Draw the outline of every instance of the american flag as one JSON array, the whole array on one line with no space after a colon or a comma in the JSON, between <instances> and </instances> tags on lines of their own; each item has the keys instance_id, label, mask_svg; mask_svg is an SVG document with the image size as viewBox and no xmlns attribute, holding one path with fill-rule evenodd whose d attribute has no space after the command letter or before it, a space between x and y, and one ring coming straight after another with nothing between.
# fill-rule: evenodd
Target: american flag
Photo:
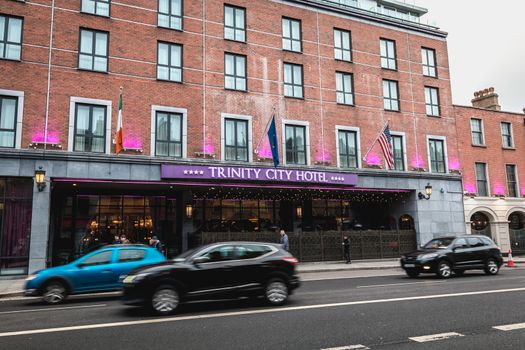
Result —
<instances>
[{"instance_id":1,"label":"american flag","mask_svg":"<svg viewBox=\"0 0 525 350\"><path fill-rule=\"evenodd\" d=\"M387 124L378 139L384 154L387 165L390 170L394 167L394 158L392 142L392 138L390 132L390 130L388 124Z\"/></svg>"}]
</instances>

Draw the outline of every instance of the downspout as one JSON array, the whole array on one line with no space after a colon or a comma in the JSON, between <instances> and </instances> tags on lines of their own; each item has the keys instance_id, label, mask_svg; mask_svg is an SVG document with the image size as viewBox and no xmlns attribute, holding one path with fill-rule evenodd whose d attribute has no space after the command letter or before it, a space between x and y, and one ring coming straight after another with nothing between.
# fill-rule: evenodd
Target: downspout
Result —
<instances>
[{"instance_id":1,"label":"downspout","mask_svg":"<svg viewBox=\"0 0 525 350\"><path fill-rule=\"evenodd\" d=\"M321 160L322 164L324 167L325 157L324 131L324 116L323 95L323 91L321 63L321 58L322 60L320 49L320 39L319 16L319 11L316 12L317 36L317 43L318 65L319 82L320 100L320 109L321 117L320 115L321 125L321 153L322 151ZM314 163L315 165L315 158Z\"/></svg>"},{"instance_id":2,"label":"downspout","mask_svg":"<svg viewBox=\"0 0 525 350\"><path fill-rule=\"evenodd\" d=\"M206 157L206 0L203 0L203 4L202 8L203 12L203 18L202 31L203 29L202 38L203 42L202 51L202 56L203 64L202 62L203 70L203 105L203 119L202 123L203 129L203 149L202 147L203 155L203 159L207 158Z\"/></svg>"},{"instance_id":3,"label":"downspout","mask_svg":"<svg viewBox=\"0 0 525 350\"><path fill-rule=\"evenodd\" d=\"M51 9L51 13L50 36L49 43L48 66L47 83L46 102L45 117L44 140L44 152L47 148L47 141L48 127L49 111L50 95L51 73L52 53L53 41L54 19L55 4L55 0L52 0Z\"/></svg>"}]
</instances>

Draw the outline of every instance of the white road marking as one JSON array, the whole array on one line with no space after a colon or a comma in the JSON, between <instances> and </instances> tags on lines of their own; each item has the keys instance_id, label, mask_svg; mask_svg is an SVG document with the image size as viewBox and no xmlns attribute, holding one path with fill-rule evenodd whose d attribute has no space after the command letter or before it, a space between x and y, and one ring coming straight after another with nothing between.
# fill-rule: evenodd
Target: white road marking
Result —
<instances>
[{"instance_id":1,"label":"white road marking","mask_svg":"<svg viewBox=\"0 0 525 350\"><path fill-rule=\"evenodd\" d=\"M514 324L504 325L498 326L494 326L493 328L498 330L505 331L510 331L514 330L523 329L525 328L525 323L518 323Z\"/></svg>"},{"instance_id":2,"label":"white road marking","mask_svg":"<svg viewBox=\"0 0 525 350\"><path fill-rule=\"evenodd\" d=\"M77 306L67 307L52 307L36 309L22 310L8 311L0 312L0 314L5 314L26 313L35 312L50 311L65 310L72 309L93 308L107 306L107 304L96 304L92 305Z\"/></svg>"},{"instance_id":3,"label":"white road marking","mask_svg":"<svg viewBox=\"0 0 525 350\"><path fill-rule=\"evenodd\" d=\"M360 286L355 287L357 288L371 288L378 287L397 286L404 285L423 284L435 284L448 282L444 280L442 281L438 281L428 282L424 281L420 282L412 282L400 283L384 284L368 285Z\"/></svg>"},{"instance_id":4,"label":"white road marking","mask_svg":"<svg viewBox=\"0 0 525 350\"><path fill-rule=\"evenodd\" d=\"M358 345L353 345L337 347L328 348L320 349L323 350L370 350L370 348L360 344L356 344Z\"/></svg>"},{"instance_id":5,"label":"white road marking","mask_svg":"<svg viewBox=\"0 0 525 350\"><path fill-rule=\"evenodd\" d=\"M250 315L293 311L348 306L373 304L395 302L445 298L488 294L492 294L516 292L525 292L525 288L500 289L494 290L468 292L406 297L386 299L381 299L323 304L298 306L294 307L266 308L264 309L229 312L199 315L171 317L142 320L119 322L62 327L57 328L37 329L0 333L0 337L4 337L22 335L48 333L70 331L90 329L116 327L137 325L174 322L180 321L191 320Z\"/></svg>"},{"instance_id":6,"label":"white road marking","mask_svg":"<svg viewBox=\"0 0 525 350\"><path fill-rule=\"evenodd\" d=\"M453 332L448 332L450 333L445 333L422 336L414 337L409 337L409 339L420 343L434 341L443 340L456 337L463 337L464 335L459 333Z\"/></svg>"}]
</instances>

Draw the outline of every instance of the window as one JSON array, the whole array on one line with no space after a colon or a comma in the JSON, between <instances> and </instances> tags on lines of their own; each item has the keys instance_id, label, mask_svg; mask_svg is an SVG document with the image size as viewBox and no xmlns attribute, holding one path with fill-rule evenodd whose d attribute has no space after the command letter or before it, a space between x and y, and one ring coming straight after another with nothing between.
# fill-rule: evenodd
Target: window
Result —
<instances>
[{"instance_id":1,"label":"window","mask_svg":"<svg viewBox=\"0 0 525 350\"><path fill-rule=\"evenodd\" d=\"M234 246L229 245L227 246L221 246L213 248L201 256L209 257L210 258L209 262L216 262L228 260L233 260L234 258Z\"/></svg>"},{"instance_id":2,"label":"window","mask_svg":"<svg viewBox=\"0 0 525 350\"><path fill-rule=\"evenodd\" d=\"M336 89L337 103L342 104L354 105L353 84L353 74L337 72L336 75Z\"/></svg>"},{"instance_id":3,"label":"window","mask_svg":"<svg viewBox=\"0 0 525 350\"><path fill-rule=\"evenodd\" d=\"M385 110L399 111L399 102L398 85L398 81L383 80L384 107Z\"/></svg>"},{"instance_id":4,"label":"window","mask_svg":"<svg viewBox=\"0 0 525 350\"><path fill-rule=\"evenodd\" d=\"M507 186L508 192L508 196L511 197L518 197L517 179L516 172L516 167L515 165L507 164L506 167Z\"/></svg>"},{"instance_id":5,"label":"window","mask_svg":"<svg viewBox=\"0 0 525 350\"><path fill-rule=\"evenodd\" d=\"M91 256L80 263L84 266L92 266L96 265L109 264L111 260L112 253L111 249L110 251L104 251Z\"/></svg>"},{"instance_id":6,"label":"window","mask_svg":"<svg viewBox=\"0 0 525 350\"><path fill-rule=\"evenodd\" d=\"M0 147L6 147L13 148L15 147L17 120L17 114L18 98L9 96L0 96Z\"/></svg>"},{"instance_id":7,"label":"window","mask_svg":"<svg viewBox=\"0 0 525 350\"><path fill-rule=\"evenodd\" d=\"M306 126L290 125L285 125L286 161L287 164L300 164L305 165L307 164L306 145Z\"/></svg>"},{"instance_id":8,"label":"window","mask_svg":"<svg viewBox=\"0 0 525 350\"><path fill-rule=\"evenodd\" d=\"M108 58L109 34L110 33L86 29L80 29L80 49L78 63L79 69L92 70L90 71L108 72Z\"/></svg>"},{"instance_id":9,"label":"window","mask_svg":"<svg viewBox=\"0 0 525 350\"><path fill-rule=\"evenodd\" d=\"M145 250L139 249L120 249L118 255L118 262L129 262L138 261L142 260L145 256Z\"/></svg>"},{"instance_id":10,"label":"window","mask_svg":"<svg viewBox=\"0 0 525 350\"><path fill-rule=\"evenodd\" d=\"M159 42L158 45L157 70L157 79L178 82L182 82L182 46L177 44L172 44Z\"/></svg>"},{"instance_id":11,"label":"window","mask_svg":"<svg viewBox=\"0 0 525 350\"><path fill-rule=\"evenodd\" d=\"M390 40L384 39L380 39L380 45L381 67L384 68L393 70L397 69L396 64L396 57L395 42Z\"/></svg>"},{"instance_id":12,"label":"window","mask_svg":"<svg viewBox=\"0 0 525 350\"><path fill-rule=\"evenodd\" d=\"M283 49L291 51L300 52L302 51L301 42L301 21L287 18L282 18L282 34L283 32L282 45Z\"/></svg>"},{"instance_id":13,"label":"window","mask_svg":"<svg viewBox=\"0 0 525 350\"><path fill-rule=\"evenodd\" d=\"M81 5L81 12L89 13L98 15L103 16L109 16L110 6L110 0L82 0Z\"/></svg>"},{"instance_id":14,"label":"window","mask_svg":"<svg viewBox=\"0 0 525 350\"><path fill-rule=\"evenodd\" d=\"M161 27L169 28L178 30L182 30L182 0L158 0L158 26Z\"/></svg>"},{"instance_id":15,"label":"window","mask_svg":"<svg viewBox=\"0 0 525 350\"><path fill-rule=\"evenodd\" d=\"M467 241L471 248L472 247L481 247L485 245L479 238L475 237L470 237L466 239L468 240Z\"/></svg>"},{"instance_id":16,"label":"window","mask_svg":"<svg viewBox=\"0 0 525 350\"><path fill-rule=\"evenodd\" d=\"M0 58L4 59L17 60L21 60L22 36L22 31L23 19L8 16L0 15Z\"/></svg>"},{"instance_id":17,"label":"window","mask_svg":"<svg viewBox=\"0 0 525 350\"><path fill-rule=\"evenodd\" d=\"M394 160L394 170L398 170L403 171L405 170L405 154L404 149L403 136L399 135L391 135L392 139L393 150Z\"/></svg>"},{"instance_id":18,"label":"window","mask_svg":"<svg viewBox=\"0 0 525 350\"><path fill-rule=\"evenodd\" d=\"M259 257L271 252L272 250L270 247L262 245L238 245L235 249L236 254L235 254L237 259L251 259Z\"/></svg>"},{"instance_id":19,"label":"window","mask_svg":"<svg viewBox=\"0 0 525 350\"><path fill-rule=\"evenodd\" d=\"M226 39L244 42L246 41L246 10L243 8L225 5L224 10L224 38Z\"/></svg>"},{"instance_id":20,"label":"window","mask_svg":"<svg viewBox=\"0 0 525 350\"><path fill-rule=\"evenodd\" d=\"M468 248L468 244L466 240L467 239L462 238L458 238L454 243L454 245L455 247Z\"/></svg>"},{"instance_id":21,"label":"window","mask_svg":"<svg viewBox=\"0 0 525 350\"><path fill-rule=\"evenodd\" d=\"M482 124L482 120L473 118L471 120L472 145L484 145L483 129Z\"/></svg>"},{"instance_id":22,"label":"window","mask_svg":"<svg viewBox=\"0 0 525 350\"><path fill-rule=\"evenodd\" d=\"M429 87L425 87L425 96L426 110L426 114L430 116L438 116L440 115L439 104L439 95L438 90L437 88Z\"/></svg>"},{"instance_id":23,"label":"window","mask_svg":"<svg viewBox=\"0 0 525 350\"><path fill-rule=\"evenodd\" d=\"M486 164L484 163L475 163L476 170L477 192L478 196L488 196L487 176L486 169Z\"/></svg>"},{"instance_id":24,"label":"window","mask_svg":"<svg viewBox=\"0 0 525 350\"><path fill-rule=\"evenodd\" d=\"M224 134L225 160L238 161L249 161L248 157L249 153L248 146L249 148L248 137L248 120L228 119L224 119Z\"/></svg>"},{"instance_id":25,"label":"window","mask_svg":"<svg viewBox=\"0 0 525 350\"><path fill-rule=\"evenodd\" d=\"M512 136L511 123L507 122L502 122L501 124L502 140L502 144L504 148L513 148L513 141Z\"/></svg>"},{"instance_id":26,"label":"window","mask_svg":"<svg viewBox=\"0 0 525 350\"><path fill-rule=\"evenodd\" d=\"M88 152L105 153L106 125L106 106L82 104L76 104L74 142L74 151Z\"/></svg>"},{"instance_id":27,"label":"window","mask_svg":"<svg viewBox=\"0 0 525 350\"><path fill-rule=\"evenodd\" d=\"M288 97L303 98L303 80L302 76L303 74L303 69L302 65L297 65L288 63L284 63L284 95Z\"/></svg>"},{"instance_id":28,"label":"window","mask_svg":"<svg viewBox=\"0 0 525 350\"><path fill-rule=\"evenodd\" d=\"M426 48L422 48L421 50L422 60L423 71L423 75L433 77L437 77L436 65L435 50Z\"/></svg>"},{"instance_id":29,"label":"window","mask_svg":"<svg viewBox=\"0 0 525 350\"><path fill-rule=\"evenodd\" d=\"M344 168L358 168L357 135L357 131L339 130L338 133L339 150L339 154L340 166Z\"/></svg>"},{"instance_id":30,"label":"window","mask_svg":"<svg viewBox=\"0 0 525 350\"><path fill-rule=\"evenodd\" d=\"M225 80L224 85L226 89L229 89L246 91L246 56L225 53Z\"/></svg>"},{"instance_id":31,"label":"window","mask_svg":"<svg viewBox=\"0 0 525 350\"><path fill-rule=\"evenodd\" d=\"M351 32L338 29L334 29L334 51L335 59L339 60L350 61L352 60L351 49Z\"/></svg>"},{"instance_id":32,"label":"window","mask_svg":"<svg viewBox=\"0 0 525 350\"><path fill-rule=\"evenodd\" d=\"M157 156L182 157L182 114L157 111L156 114L156 138L155 155Z\"/></svg>"},{"instance_id":33,"label":"window","mask_svg":"<svg viewBox=\"0 0 525 350\"><path fill-rule=\"evenodd\" d=\"M436 139L429 139L430 166L430 171L434 173L446 173L445 154L444 140Z\"/></svg>"}]
</instances>

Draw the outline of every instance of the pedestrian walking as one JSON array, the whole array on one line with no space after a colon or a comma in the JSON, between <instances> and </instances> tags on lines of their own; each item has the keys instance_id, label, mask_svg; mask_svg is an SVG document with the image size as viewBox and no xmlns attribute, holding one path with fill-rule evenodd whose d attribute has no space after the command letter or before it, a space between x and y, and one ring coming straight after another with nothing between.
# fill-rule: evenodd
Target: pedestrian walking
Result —
<instances>
[{"instance_id":1,"label":"pedestrian walking","mask_svg":"<svg viewBox=\"0 0 525 350\"><path fill-rule=\"evenodd\" d=\"M163 254L164 254L164 251L163 246L161 242L158 238L157 236L152 236L149 241L150 248L151 247L152 247L156 249Z\"/></svg>"},{"instance_id":2,"label":"pedestrian walking","mask_svg":"<svg viewBox=\"0 0 525 350\"><path fill-rule=\"evenodd\" d=\"M284 250L289 251L289 240L287 235L284 230L285 229L281 229L280 232L281 237L280 238L280 243L282 246Z\"/></svg>"},{"instance_id":3,"label":"pedestrian walking","mask_svg":"<svg viewBox=\"0 0 525 350\"><path fill-rule=\"evenodd\" d=\"M351 259L350 246L350 242L347 236L345 235L343 238L343 243L342 243L344 250L344 257L346 261L347 264L351 264Z\"/></svg>"}]
</instances>

